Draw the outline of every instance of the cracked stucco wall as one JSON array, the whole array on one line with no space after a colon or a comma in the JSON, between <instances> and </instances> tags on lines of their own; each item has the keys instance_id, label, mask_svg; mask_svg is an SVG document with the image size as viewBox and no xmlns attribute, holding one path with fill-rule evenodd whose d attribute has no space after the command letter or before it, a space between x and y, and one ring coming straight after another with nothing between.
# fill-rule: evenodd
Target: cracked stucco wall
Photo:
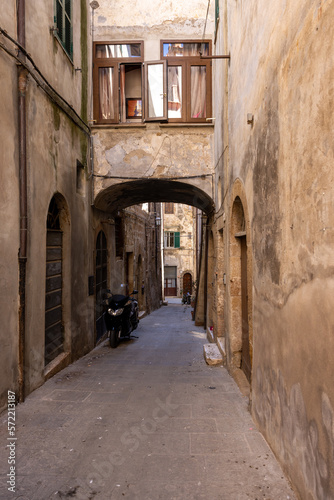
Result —
<instances>
[{"instance_id":1,"label":"cracked stucco wall","mask_svg":"<svg viewBox=\"0 0 334 500\"><path fill-rule=\"evenodd\" d=\"M332 49L334 6L333 0L283 2L253 1L249 2L227 0L221 3L228 30L228 50L232 53L228 73L228 122L222 108L217 122L228 128L228 165L219 166L221 177L224 181L223 194L231 193L236 180L242 184L250 220L249 245L251 243L253 283L252 293L253 347L252 404L253 415L301 497L314 500L334 498L334 456L333 425L334 392L333 388L334 316L333 300L334 242L334 176L333 172L334 54ZM234 200L226 196L224 211L228 215ZM247 124L247 112L254 115L254 125ZM231 322L230 316L224 324L228 335ZM225 256L229 255L229 241L226 241ZM230 274L230 262L226 261L226 272ZM224 151L220 142L219 152Z\"/></svg>"}]
</instances>

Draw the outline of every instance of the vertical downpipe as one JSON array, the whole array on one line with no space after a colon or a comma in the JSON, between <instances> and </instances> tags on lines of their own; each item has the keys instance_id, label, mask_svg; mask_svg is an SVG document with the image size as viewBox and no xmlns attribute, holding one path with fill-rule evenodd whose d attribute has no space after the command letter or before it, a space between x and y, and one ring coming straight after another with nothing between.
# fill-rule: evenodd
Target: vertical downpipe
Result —
<instances>
[{"instance_id":1,"label":"vertical downpipe","mask_svg":"<svg viewBox=\"0 0 334 500\"><path fill-rule=\"evenodd\" d=\"M204 287L204 326L205 332L207 329L207 315L208 295L208 253L209 247L208 249L209 243L209 223L207 218L205 228L205 256Z\"/></svg>"},{"instance_id":2,"label":"vertical downpipe","mask_svg":"<svg viewBox=\"0 0 334 500\"><path fill-rule=\"evenodd\" d=\"M23 403L25 395L25 327L26 305L26 274L27 252L27 230L28 226L27 217L27 180L26 157L26 98L27 72L25 67L18 65L18 116L19 138L19 187L20 209L20 237L19 260L19 382L19 401ZM25 0L17 0L17 25L18 41L22 47L25 47ZM19 57L24 59L24 55L20 50Z\"/></svg>"}]
</instances>

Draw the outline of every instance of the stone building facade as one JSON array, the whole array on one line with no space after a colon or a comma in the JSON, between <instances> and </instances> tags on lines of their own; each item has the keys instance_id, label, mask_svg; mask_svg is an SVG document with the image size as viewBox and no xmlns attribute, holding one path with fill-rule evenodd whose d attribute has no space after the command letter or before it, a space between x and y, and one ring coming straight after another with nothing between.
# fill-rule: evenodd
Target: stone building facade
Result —
<instances>
[{"instance_id":1,"label":"stone building facade","mask_svg":"<svg viewBox=\"0 0 334 500\"><path fill-rule=\"evenodd\" d=\"M249 388L251 413L301 498L318 500L334 498L334 394L332 381L333 318L333 115L334 53L332 49L334 8L333 0L313 0L289 2L256 0L202 0L164 1L132 3L122 0L111 10L108 1L73 3L73 23L69 32L61 34L53 24L54 6L51 0L26 4L26 17L35 22L23 23L24 0L17 0L18 12L11 2L2 7L0 58L2 127L1 158L1 279L2 347L1 409L9 386L22 395L33 390L58 368L91 349L96 341L99 316L97 285L139 287L141 310L157 308L161 293L159 266L159 202L187 204L203 210L199 259L196 322L209 330L211 340L219 344L231 374L242 374ZM45 365L45 315L59 314L59 296L61 300L62 348L49 367ZM51 292L59 268L61 272L61 296ZM149 212L142 211L140 203L149 202Z\"/></svg>"},{"instance_id":2,"label":"stone building facade","mask_svg":"<svg viewBox=\"0 0 334 500\"><path fill-rule=\"evenodd\" d=\"M155 215L142 211L140 207L124 211L104 212L92 206L92 184L93 154L90 129L92 80L91 71L91 8L88 2L57 2L58 11L54 0L31 2L20 0L2 6L0 29L1 142L0 146L1 168L1 234L0 238L1 264L1 354L0 411L6 407L8 389L13 390L20 401L53 374L94 347L103 332L100 317L100 287L114 288L126 285L140 287L139 301L142 309L149 311L160 306L161 286L160 233L155 224ZM148 281L148 269L154 277ZM115 227L119 230L116 238Z\"/></svg>"},{"instance_id":3,"label":"stone building facade","mask_svg":"<svg viewBox=\"0 0 334 500\"><path fill-rule=\"evenodd\" d=\"M182 297L185 294L193 295L197 281L197 251L196 227L197 221L196 212L196 208L186 205L171 203L163 203L163 220L164 242L163 262L164 268L164 296L167 301L170 296Z\"/></svg>"},{"instance_id":4,"label":"stone building facade","mask_svg":"<svg viewBox=\"0 0 334 500\"><path fill-rule=\"evenodd\" d=\"M334 400L332 365L334 312L333 303L334 222L333 161L334 72L333 31L334 5L333 1L280 2L219 0L216 4L215 55L230 55L228 62L217 58L213 63L215 126L215 193L216 213L210 221L208 283L218 302L209 304L208 315L217 326L215 332L227 358L227 366L232 372L241 368L250 383L252 414L302 499L334 498L333 428Z\"/></svg>"}]
</instances>

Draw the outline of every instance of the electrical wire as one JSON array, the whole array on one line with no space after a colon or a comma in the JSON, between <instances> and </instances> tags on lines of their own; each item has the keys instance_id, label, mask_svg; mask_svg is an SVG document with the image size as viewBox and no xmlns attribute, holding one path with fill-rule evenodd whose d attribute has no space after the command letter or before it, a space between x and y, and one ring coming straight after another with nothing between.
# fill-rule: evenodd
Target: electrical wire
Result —
<instances>
[{"instance_id":1,"label":"electrical wire","mask_svg":"<svg viewBox=\"0 0 334 500\"><path fill-rule=\"evenodd\" d=\"M35 71L43 81L46 86L47 86L48 90L43 86L28 64L24 61L9 48L0 41L0 47L12 57L21 65L26 69L35 81L51 99L56 104L60 105L52 94L53 92L62 102L64 106L60 106L61 108L67 115L73 121L78 125L85 134L90 135L90 131L89 127L69 103L54 89L41 72L30 55L21 44L11 37L5 30L0 27L0 34L4 36L14 44L24 55L29 61ZM76 119L71 115L74 114Z\"/></svg>"},{"instance_id":2,"label":"electrical wire","mask_svg":"<svg viewBox=\"0 0 334 500\"><path fill-rule=\"evenodd\" d=\"M143 177L139 177L117 176L107 175L97 174L93 174L94 177L109 179L113 179L134 180L147 180L145 181L152 180L179 180L190 179L208 177L213 177L212 173L208 174L204 174L189 176L183 176L167 177L156 179L157 178Z\"/></svg>"}]
</instances>

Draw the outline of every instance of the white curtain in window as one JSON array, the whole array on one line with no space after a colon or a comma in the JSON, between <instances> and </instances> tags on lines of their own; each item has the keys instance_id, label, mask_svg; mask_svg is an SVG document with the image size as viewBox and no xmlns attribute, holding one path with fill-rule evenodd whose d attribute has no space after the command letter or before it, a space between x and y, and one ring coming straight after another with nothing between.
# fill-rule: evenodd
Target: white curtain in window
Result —
<instances>
[{"instance_id":1,"label":"white curtain in window","mask_svg":"<svg viewBox=\"0 0 334 500\"><path fill-rule=\"evenodd\" d=\"M182 66L169 66L168 69L168 118L182 118Z\"/></svg>"},{"instance_id":2,"label":"white curtain in window","mask_svg":"<svg viewBox=\"0 0 334 500\"><path fill-rule=\"evenodd\" d=\"M124 65L120 65L120 102L121 118L121 122L124 123L126 122L126 105L125 84L125 65L123 64Z\"/></svg>"},{"instance_id":3,"label":"white curtain in window","mask_svg":"<svg viewBox=\"0 0 334 500\"><path fill-rule=\"evenodd\" d=\"M100 119L107 120L113 120L115 116L114 104L113 99L113 68L99 68L99 99Z\"/></svg>"},{"instance_id":4,"label":"white curtain in window","mask_svg":"<svg viewBox=\"0 0 334 500\"><path fill-rule=\"evenodd\" d=\"M191 118L206 118L206 66L192 66L191 69Z\"/></svg>"}]
</instances>

